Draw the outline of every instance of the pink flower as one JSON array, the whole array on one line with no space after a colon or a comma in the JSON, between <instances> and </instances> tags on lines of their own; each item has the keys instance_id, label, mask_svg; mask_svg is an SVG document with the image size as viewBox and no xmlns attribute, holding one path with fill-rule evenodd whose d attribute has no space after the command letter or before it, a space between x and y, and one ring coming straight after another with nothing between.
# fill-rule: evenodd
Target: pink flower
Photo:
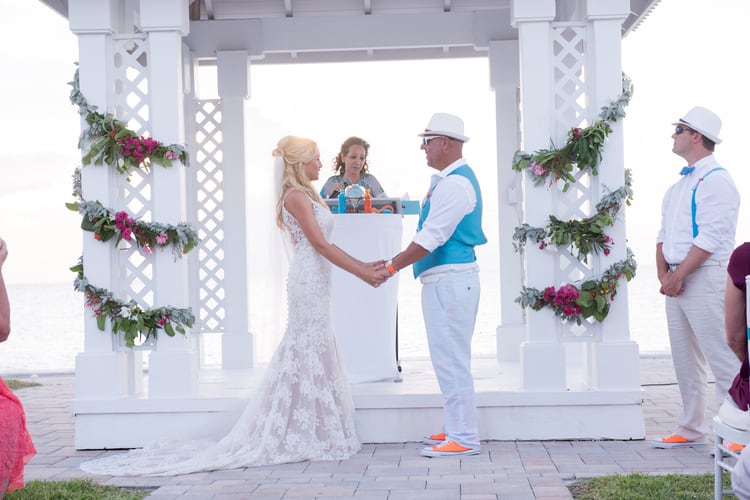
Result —
<instances>
[{"instance_id":1,"label":"pink flower","mask_svg":"<svg viewBox=\"0 0 750 500\"><path fill-rule=\"evenodd\" d=\"M152 248L148 246L144 246L142 249L142 253L145 255L149 255L153 253L153 249Z\"/></svg>"},{"instance_id":2,"label":"pink flower","mask_svg":"<svg viewBox=\"0 0 750 500\"><path fill-rule=\"evenodd\" d=\"M167 150L165 154L165 158L169 160L175 160L178 158L178 154L170 150Z\"/></svg>"},{"instance_id":3,"label":"pink flower","mask_svg":"<svg viewBox=\"0 0 750 500\"><path fill-rule=\"evenodd\" d=\"M534 162L529 163L529 168L534 174L539 176L544 175L544 167L541 165Z\"/></svg>"},{"instance_id":4,"label":"pink flower","mask_svg":"<svg viewBox=\"0 0 750 500\"><path fill-rule=\"evenodd\" d=\"M162 233L156 237L156 243L162 245L166 243L168 239L168 237L167 233Z\"/></svg>"},{"instance_id":5,"label":"pink flower","mask_svg":"<svg viewBox=\"0 0 750 500\"><path fill-rule=\"evenodd\" d=\"M168 321L164 318L159 318L157 321L158 325L163 327L167 322Z\"/></svg>"}]
</instances>

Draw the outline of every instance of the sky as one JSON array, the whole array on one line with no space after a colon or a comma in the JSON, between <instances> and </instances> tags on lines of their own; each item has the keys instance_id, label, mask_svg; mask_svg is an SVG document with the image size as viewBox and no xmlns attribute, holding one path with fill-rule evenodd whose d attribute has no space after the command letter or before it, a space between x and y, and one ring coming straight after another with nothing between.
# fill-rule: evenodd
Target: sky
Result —
<instances>
[{"instance_id":1,"label":"sky","mask_svg":"<svg viewBox=\"0 0 750 500\"><path fill-rule=\"evenodd\" d=\"M254 156L248 175L250 183L272 164L269 156L277 138L287 133L312 136L320 143L323 163L322 180L330 173L329 164L343 139L354 134L371 142L370 164L389 195L421 198L430 176L416 136L434 111L453 112L463 117L470 140L463 152L488 185L494 185L497 173L509 175L511 165L496 165L494 138L494 98L489 86L488 63L482 58L467 60L253 67L250 114L264 126L249 130L249 143ZM623 67L636 89L624 121L626 167L633 170L635 198L632 206L626 209L629 243L644 271L630 293L652 293L657 279L651 271L662 194L676 178L683 161L671 152L673 122L697 104L711 108L723 119L722 142L716 149L717 160L731 172L740 190L750 179L744 153L747 76L739 69L744 62L746 21L750 16L750 3L743 0L663 0L645 22L623 41ZM0 235L8 241L11 256L4 270L7 283L57 283L73 279L69 269L81 253L80 217L63 206L72 200L71 177L81 158L76 146L81 127L76 108L67 100L78 54L75 37L68 30L67 21L37 0L5 0L0 25L0 55L4 68L0 91L3 101L0 130ZM736 242L750 240L747 201L743 202ZM491 192L484 201L490 210L497 206L497 197ZM497 260L489 246L484 258ZM498 231L490 220L489 234Z\"/></svg>"}]
</instances>

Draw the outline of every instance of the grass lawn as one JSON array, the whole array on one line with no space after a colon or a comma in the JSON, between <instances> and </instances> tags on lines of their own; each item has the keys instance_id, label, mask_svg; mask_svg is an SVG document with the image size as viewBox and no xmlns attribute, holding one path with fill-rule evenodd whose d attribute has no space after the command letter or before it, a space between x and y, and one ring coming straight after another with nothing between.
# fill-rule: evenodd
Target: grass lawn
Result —
<instances>
[{"instance_id":1,"label":"grass lawn","mask_svg":"<svg viewBox=\"0 0 750 500\"><path fill-rule=\"evenodd\" d=\"M630 474L626 475L607 476L579 482L572 485L568 488L575 499L586 500L619 500L626 499L630 500L665 499L673 500L694 499L713 499L714 474L690 475L680 475L674 474L662 475ZM730 489L730 476L725 472L723 479L724 489Z\"/></svg>"},{"instance_id":2,"label":"grass lawn","mask_svg":"<svg viewBox=\"0 0 750 500\"><path fill-rule=\"evenodd\" d=\"M79 479L81 480L58 481L40 481L36 480L28 482L23 489L7 493L4 500L140 500L149 495L150 491L139 490L100 485L89 479Z\"/></svg>"}]
</instances>

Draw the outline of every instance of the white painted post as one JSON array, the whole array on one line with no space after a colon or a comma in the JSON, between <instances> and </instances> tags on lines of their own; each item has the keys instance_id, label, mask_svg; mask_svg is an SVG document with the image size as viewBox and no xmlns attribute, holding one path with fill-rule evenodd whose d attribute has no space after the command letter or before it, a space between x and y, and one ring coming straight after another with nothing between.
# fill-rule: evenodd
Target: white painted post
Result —
<instances>
[{"instance_id":1,"label":"white painted post","mask_svg":"<svg viewBox=\"0 0 750 500\"><path fill-rule=\"evenodd\" d=\"M514 301L523 283L523 258L521 254L514 251L512 237L516 227L523 218L522 175L511 170L513 156L520 146L519 127L520 119L518 106L520 81L519 54L518 42L514 40L508 41L490 41L489 46L490 84L495 94L495 104L498 177L499 221L500 296L500 313L501 323L496 329L497 361L518 361L520 357L520 345L525 340L526 330L524 310Z\"/></svg>"},{"instance_id":2,"label":"white painted post","mask_svg":"<svg viewBox=\"0 0 750 500\"><path fill-rule=\"evenodd\" d=\"M224 234L223 244L225 272L224 280L225 290L225 329L222 338L222 365L223 369L253 368L256 356L254 337L249 330L248 293L246 195L245 171L248 166L246 144L247 121L246 104L250 94L250 69L247 51L218 51L217 56L218 92L222 102L222 145L223 155L222 170L223 174Z\"/></svg>"},{"instance_id":3,"label":"white painted post","mask_svg":"<svg viewBox=\"0 0 750 500\"><path fill-rule=\"evenodd\" d=\"M621 28L630 11L629 0L586 0L586 12L589 39L595 41L594 49L589 55L592 109L597 111L622 93ZM623 278L619 282L616 299L610 305L610 310L602 326L602 343L593 343L591 353L591 389L608 390L632 390L640 387L638 344L630 339L628 305L627 281ZM617 120L604 148L603 159L599 169L599 185L608 187L613 190L624 185L624 149L622 120ZM626 258L626 237L625 208L624 204L615 224L606 231L615 240L609 256L600 256L601 270L605 270L613 264Z\"/></svg>"},{"instance_id":4,"label":"white painted post","mask_svg":"<svg viewBox=\"0 0 750 500\"><path fill-rule=\"evenodd\" d=\"M555 16L555 0L512 0L511 23L519 30L522 131L523 149L530 153L542 148L547 148L554 128L554 108L552 100L554 79L551 37L551 24ZM521 345L521 381L524 391L564 391L566 387L565 350L559 339L560 322L550 310L544 310L527 312L527 341ZM555 250L548 248L544 252L532 247L525 250L526 276L526 286L542 289L557 282L559 273ZM550 214L554 214L557 200L554 189L548 190L535 186L531 178L526 176L524 193L526 221L536 227L545 226Z\"/></svg>"},{"instance_id":5,"label":"white painted post","mask_svg":"<svg viewBox=\"0 0 750 500\"><path fill-rule=\"evenodd\" d=\"M140 0L141 27L148 37L149 93L151 133L154 138L166 144L186 144L184 99L182 37L188 33L188 0ZM163 332L159 333L157 348L149 357L149 397L180 397L192 395L197 385L198 371L198 361L189 337L178 333L173 337L169 337ZM152 168L152 199L154 220L175 225L186 220L186 169L178 162L173 162L172 167L164 168L156 164ZM189 307L187 259L176 258L169 252L154 252L154 306Z\"/></svg>"},{"instance_id":6,"label":"white painted post","mask_svg":"<svg viewBox=\"0 0 750 500\"><path fill-rule=\"evenodd\" d=\"M115 0L69 0L69 19L71 31L77 35L79 48L79 75L80 89L89 104L97 106L99 112L106 113L108 109L112 62L111 37L116 30L112 14L116 6ZM99 330L92 312L87 309L84 313L84 351L76 354L75 399L117 399L137 391L141 385L137 381L142 375L142 371L132 372L134 358L140 359L140 353L117 352L109 320L103 332ZM113 291L116 262L116 250L110 242L103 243L95 240L92 232L83 232L84 273L92 285ZM111 166L88 165L81 170L82 197L89 201L99 201L105 206L113 206L116 195L116 174ZM81 123L82 130L88 127L82 116ZM84 145L83 156L89 147Z\"/></svg>"}]
</instances>

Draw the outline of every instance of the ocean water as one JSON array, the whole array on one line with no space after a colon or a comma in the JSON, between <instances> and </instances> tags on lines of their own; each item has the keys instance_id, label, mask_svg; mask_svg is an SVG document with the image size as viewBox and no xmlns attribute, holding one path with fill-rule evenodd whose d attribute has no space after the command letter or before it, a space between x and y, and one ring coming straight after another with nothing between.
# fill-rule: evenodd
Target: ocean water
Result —
<instances>
[{"instance_id":1,"label":"ocean water","mask_svg":"<svg viewBox=\"0 0 750 500\"><path fill-rule=\"evenodd\" d=\"M84 310L82 294L73 290L71 282L70 283L8 285L11 307L12 332L7 342L0 344L0 375L69 372L74 370L76 354L83 350L83 317L90 311ZM637 341L642 353L669 352L669 347L662 298L655 289L655 280L648 270L639 269L639 274L629 285L631 339ZM419 285L408 276L401 276L399 303L399 354L401 359L427 356L427 347L419 302ZM473 343L473 352L477 355L494 355L496 351L496 339L495 330L499 322L497 307L499 303L499 283L494 283L487 273L482 273L482 296ZM219 335L208 335L205 344L204 363L219 363ZM269 359L275 345L274 337L264 340L260 332L256 332L260 359Z\"/></svg>"}]
</instances>

